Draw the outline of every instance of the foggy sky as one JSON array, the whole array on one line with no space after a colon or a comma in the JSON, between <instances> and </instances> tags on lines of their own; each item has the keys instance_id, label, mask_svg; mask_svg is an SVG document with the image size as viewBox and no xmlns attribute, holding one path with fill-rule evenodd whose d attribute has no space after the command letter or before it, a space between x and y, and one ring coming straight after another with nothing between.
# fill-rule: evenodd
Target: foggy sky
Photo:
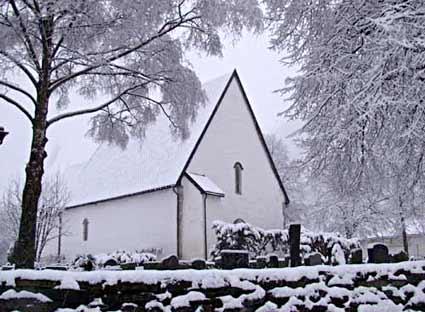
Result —
<instances>
[{"instance_id":1,"label":"foggy sky","mask_svg":"<svg viewBox=\"0 0 425 312\"><path fill-rule=\"evenodd\" d=\"M283 86L285 78L295 73L294 69L286 68L279 63L280 56L267 49L267 40L264 36L258 37L251 35L246 35L237 45L227 44L225 49L223 58L201 56L196 53L189 53L189 59L202 82L206 81L237 69L261 128L266 133L275 132L282 136L290 134L295 128L298 123L289 121L275 115L287 107L280 95L273 91ZM66 119L52 126L48 131L49 141L47 147L48 156L46 160L46 171L54 171L65 168L72 164L86 161L98 146L89 138L85 137L89 116ZM25 165L28 159L31 134L29 122L15 108L0 101L0 125L6 128L10 133L0 147L0 194L11 178L23 178ZM83 98L71 98L70 110L77 103L81 102ZM294 149L291 145L292 153Z\"/></svg>"}]
</instances>

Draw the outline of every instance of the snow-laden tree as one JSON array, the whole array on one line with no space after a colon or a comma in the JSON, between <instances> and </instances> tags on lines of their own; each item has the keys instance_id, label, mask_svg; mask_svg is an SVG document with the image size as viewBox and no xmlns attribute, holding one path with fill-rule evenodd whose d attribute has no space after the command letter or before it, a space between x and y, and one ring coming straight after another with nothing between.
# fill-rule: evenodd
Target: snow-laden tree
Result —
<instances>
[{"instance_id":1,"label":"snow-laden tree","mask_svg":"<svg viewBox=\"0 0 425 312\"><path fill-rule=\"evenodd\" d=\"M291 200L289 206L285 207L284 214L284 228L292 222L300 222L307 225L306 215L308 215L311 210L311 196L307 195L311 192L306 176L297 159L291 160L288 153L288 148L283 138L281 138L277 133L272 133L265 136L266 143L275 165L280 177Z\"/></svg>"},{"instance_id":2,"label":"snow-laden tree","mask_svg":"<svg viewBox=\"0 0 425 312\"><path fill-rule=\"evenodd\" d=\"M220 55L222 51L221 35L233 35L237 39L245 28L256 31L262 30L262 12L256 0L122 0L100 1L72 0L32 0L0 0L0 87L0 99L3 105L13 105L31 122L32 140L23 193L21 223L16 251L17 267L32 267L35 255L35 241L37 206L40 197L48 137L48 129L66 119L80 115L93 113L90 132L96 140L114 142L124 147L130 135L143 137L145 129L161 112L169 118L172 130L183 137L187 136L188 122L196 116L196 103L202 103L203 97L200 83L185 57L185 50L192 49L204 52L208 55ZM97 99L97 105L71 103L68 96L71 90L77 92L90 100ZM61 112L52 115L53 108Z\"/></svg>"},{"instance_id":3,"label":"snow-laden tree","mask_svg":"<svg viewBox=\"0 0 425 312\"><path fill-rule=\"evenodd\" d=\"M392 203L400 201L399 195L406 198L419 196L412 193L425 177L423 169L423 152L425 148L425 31L425 4L422 0L362 1L341 0L329 1L288 0L284 1L266 0L268 17L272 33L271 46L277 50L286 50L289 54L281 61L300 65L299 75L287 80L287 86L281 90L293 104L286 112L287 116L304 120L304 125L299 134L306 151L305 162L316 176L325 176L329 181L339 175L344 178L338 180L339 193L346 198L361 198L373 188L374 194L383 196L374 200L379 202L389 196ZM411 201L402 199L403 204L395 204L387 207L390 212L399 211L398 224L412 208ZM411 208L404 207L407 203Z\"/></svg>"},{"instance_id":4,"label":"snow-laden tree","mask_svg":"<svg viewBox=\"0 0 425 312\"><path fill-rule=\"evenodd\" d=\"M61 218L64 209L69 200L69 194L66 186L62 178L58 174L53 177L46 178L43 182L43 188L38 205L35 243L36 245L36 260L39 262L43 253L44 249L49 241L56 239L58 235L65 234ZM22 205L22 184L17 180L12 180L0 201L0 216L1 234L10 247L15 242L18 236Z\"/></svg>"}]
</instances>

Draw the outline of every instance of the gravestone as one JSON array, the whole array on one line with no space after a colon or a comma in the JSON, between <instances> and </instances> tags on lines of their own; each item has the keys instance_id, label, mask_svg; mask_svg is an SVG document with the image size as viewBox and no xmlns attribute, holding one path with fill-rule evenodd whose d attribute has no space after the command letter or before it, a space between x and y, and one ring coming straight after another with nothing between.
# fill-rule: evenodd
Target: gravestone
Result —
<instances>
[{"instance_id":1,"label":"gravestone","mask_svg":"<svg viewBox=\"0 0 425 312\"><path fill-rule=\"evenodd\" d=\"M167 257L162 259L161 261L161 265L162 269L178 269L179 265L179 261L176 255L171 255Z\"/></svg>"},{"instance_id":2,"label":"gravestone","mask_svg":"<svg viewBox=\"0 0 425 312\"><path fill-rule=\"evenodd\" d=\"M321 265L322 263L322 257L320 253L313 253L308 256L308 257L304 259L305 265L310 266Z\"/></svg>"},{"instance_id":3,"label":"gravestone","mask_svg":"<svg viewBox=\"0 0 425 312\"><path fill-rule=\"evenodd\" d=\"M408 261L409 259L408 255L403 251L401 251L393 255L392 256L392 262L399 263L399 262Z\"/></svg>"},{"instance_id":4,"label":"gravestone","mask_svg":"<svg viewBox=\"0 0 425 312\"><path fill-rule=\"evenodd\" d=\"M278 268L279 266L279 260L277 255L271 254L273 255L269 255L268 263L268 267L271 268Z\"/></svg>"},{"instance_id":5,"label":"gravestone","mask_svg":"<svg viewBox=\"0 0 425 312\"><path fill-rule=\"evenodd\" d=\"M259 256L257 257L256 258L256 267L262 269L260 268L265 268L267 265L267 257L263 256Z\"/></svg>"},{"instance_id":6,"label":"gravestone","mask_svg":"<svg viewBox=\"0 0 425 312\"><path fill-rule=\"evenodd\" d=\"M205 260L201 259L194 259L193 261L192 259L191 266L193 269L202 270L206 269L206 264Z\"/></svg>"},{"instance_id":7,"label":"gravestone","mask_svg":"<svg viewBox=\"0 0 425 312\"><path fill-rule=\"evenodd\" d=\"M105 268L109 266L117 266L118 264L118 262L114 259L111 258L107 260L104 264L104 266Z\"/></svg>"},{"instance_id":8,"label":"gravestone","mask_svg":"<svg viewBox=\"0 0 425 312\"><path fill-rule=\"evenodd\" d=\"M300 266L301 264L300 247L300 243L301 225L299 224L291 224L289 228L289 233L290 255L290 266L293 267Z\"/></svg>"},{"instance_id":9,"label":"gravestone","mask_svg":"<svg viewBox=\"0 0 425 312\"><path fill-rule=\"evenodd\" d=\"M279 268L284 268L289 266L290 258L291 257L287 256L283 258L280 258L279 261Z\"/></svg>"},{"instance_id":10,"label":"gravestone","mask_svg":"<svg viewBox=\"0 0 425 312\"><path fill-rule=\"evenodd\" d=\"M372 248L368 248L368 258L369 258L368 262L371 263L389 263L390 261L388 252L388 248L386 245L382 244L374 244Z\"/></svg>"},{"instance_id":11,"label":"gravestone","mask_svg":"<svg viewBox=\"0 0 425 312\"><path fill-rule=\"evenodd\" d=\"M362 249L360 248L353 250L351 253L350 263L353 264L362 264L363 260L363 258Z\"/></svg>"},{"instance_id":12,"label":"gravestone","mask_svg":"<svg viewBox=\"0 0 425 312\"><path fill-rule=\"evenodd\" d=\"M248 268L249 266L249 255L248 251L240 250L222 250L221 253L221 267L224 269L244 268Z\"/></svg>"}]
</instances>

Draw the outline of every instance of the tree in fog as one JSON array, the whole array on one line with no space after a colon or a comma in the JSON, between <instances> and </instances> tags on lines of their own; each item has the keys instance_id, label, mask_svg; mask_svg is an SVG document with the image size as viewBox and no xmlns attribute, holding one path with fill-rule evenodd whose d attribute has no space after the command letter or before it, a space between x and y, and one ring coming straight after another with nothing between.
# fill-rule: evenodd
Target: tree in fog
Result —
<instances>
[{"instance_id":1,"label":"tree in fog","mask_svg":"<svg viewBox=\"0 0 425 312\"><path fill-rule=\"evenodd\" d=\"M69 201L69 193L60 175L46 178L43 183L43 191L40 198L39 203L36 228L36 261L40 261L43 252L48 242L57 238L60 233L64 234L62 222L62 213ZM5 243L11 246L17 239L19 232L19 225L21 216L22 198L22 189L21 185L16 179L10 182L9 186L4 193L0 203L0 222Z\"/></svg>"},{"instance_id":2,"label":"tree in fog","mask_svg":"<svg viewBox=\"0 0 425 312\"><path fill-rule=\"evenodd\" d=\"M367 198L367 202L359 204L366 218L383 205L389 210L385 217L392 218L393 224L403 224L416 208L415 202L422 195L419 187L425 178L423 154L425 147L425 36L423 30L425 26L425 4L422 0L366 1L322 1L288 0L282 1L266 0L266 13L272 35L271 44L273 49L288 52L281 62L300 65L300 73L286 81L286 86L280 90L292 104L285 114L291 118L301 119L304 123L299 135L306 153L303 161L311 170L314 176L338 181L331 190L344 201ZM401 225L394 231L403 232L405 227Z\"/></svg>"},{"instance_id":3,"label":"tree in fog","mask_svg":"<svg viewBox=\"0 0 425 312\"><path fill-rule=\"evenodd\" d=\"M106 141L125 146L130 136L143 137L146 127L153 122L158 114L164 114L169 118L172 131L184 138L188 135L188 122L195 118L197 105L203 102L204 97L199 80L185 57L185 51L189 49L203 52L207 55L221 55L222 47L221 35L232 35L237 40L244 29L258 31L262 30L262 12L256 0L177 0L122 0L102 1L64 0L48 1L0 0L0 103L15 107L31 123L32 139L28 162L26 166L22 200L22 213L15 256L17 267L33 267L35 256L35 246L37 209L42 187L48 133L61 125L63 120L92 113L90 133L96 141ZM88 100L77 108L67 95L72 91L82 95ZM90 100L95 100L97 104L90 105ZM59 113L51 114L54 107Z\"/></svg>"}]
</instances>

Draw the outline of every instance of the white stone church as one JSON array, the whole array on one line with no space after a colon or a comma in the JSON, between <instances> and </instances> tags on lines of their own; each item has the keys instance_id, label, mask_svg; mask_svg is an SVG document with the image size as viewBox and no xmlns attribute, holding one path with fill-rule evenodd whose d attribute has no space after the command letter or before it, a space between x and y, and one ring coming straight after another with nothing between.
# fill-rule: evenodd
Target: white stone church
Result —
<instances>
[{"instance_id":1,"label":"white stone church","mask_svg":"<svg viewBox=\"0 0 425 312\"><path fill-rule=\"evenodd\" d=\"M69 258L86 253L94 254L125 250L129 251L156 250L163 256L174 253L183 259L205 258L214 243L214 234L211 228L213 220L231 222L239 218L262 228L283 228L283 211L289 200L265 143L264 138L236 71L229 75L223 76L204 85L207 98L205 106L200 106L196 120L191 123L189 139L183 140L177 139L170 133L168 120L163 115L147 129L143 142L130 141L126 150L106 144L100 146L87 162L70 168L65 174L72 201L65 211L59 253ZM51 242L46 253L55 254L60 241L56 240Z\"/></svg>"}]
</instances>

